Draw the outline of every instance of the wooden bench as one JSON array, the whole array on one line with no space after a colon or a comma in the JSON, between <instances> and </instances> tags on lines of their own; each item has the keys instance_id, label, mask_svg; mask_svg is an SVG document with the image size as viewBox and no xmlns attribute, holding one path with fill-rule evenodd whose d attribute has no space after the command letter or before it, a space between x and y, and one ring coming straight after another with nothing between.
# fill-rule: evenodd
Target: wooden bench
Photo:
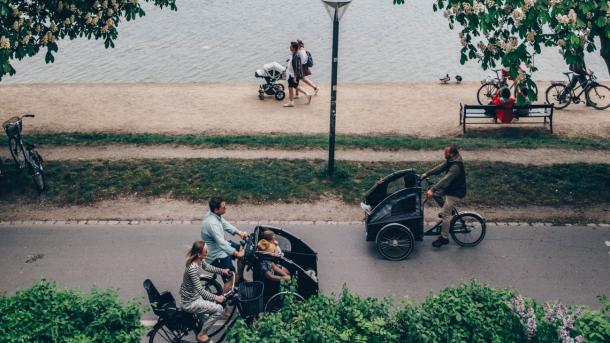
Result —
<instances>
[{"instance_id":1,"label":"wooden bench","mask_svg":"<svg viewBox=\"0 0 610 343\"><path fill-rule=\"evenodd\" d=\"M554 106L551 104L531 104L533 105L518 106L514 106L512 110L512 114L514 118L519 118L518 122L517 120L507 125L530 124L536 124L543 123L544 127L548 123L551 133L553 133L553 114ZM492 119L496 119L497 111L498 107L494 105L464 105L460 104L460 124L463 128L463 133L466 133L466 124L480 124L478 125L495 124ZM528 119L539 119L540 117L544 120L533 121ZM488 119L485 121L481 121L481 119Z\"/></svg>"}]
</instances>

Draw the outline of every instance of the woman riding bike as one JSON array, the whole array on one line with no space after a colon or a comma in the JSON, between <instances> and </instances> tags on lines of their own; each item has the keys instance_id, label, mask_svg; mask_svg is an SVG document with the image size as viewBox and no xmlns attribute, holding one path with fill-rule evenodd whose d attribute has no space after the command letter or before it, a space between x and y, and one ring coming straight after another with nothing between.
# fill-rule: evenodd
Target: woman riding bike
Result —
<instances>
[{"instance_id":1,"label":"woman riding bike","mask_svg":"<svg viewBox=\"0 0 610 343\"><path fill-rule=\"evenodd\" d=\"M215 274L221 274L228 277L231 272L227 269L221 269L205 263L204 261L208 254L205 242L201 241L195 241L187 254L186 266L180 290L182 308L187 312L202 316L206 316L210 319L221 316L223 312L223 308L220 304L224 303L225 299L223 295L216 295L205 290L201 282L200 277L203 270ZM212 342L205 331L205 323L197 335L197 341L200 343Z\"/></svg>"}]
</instances>

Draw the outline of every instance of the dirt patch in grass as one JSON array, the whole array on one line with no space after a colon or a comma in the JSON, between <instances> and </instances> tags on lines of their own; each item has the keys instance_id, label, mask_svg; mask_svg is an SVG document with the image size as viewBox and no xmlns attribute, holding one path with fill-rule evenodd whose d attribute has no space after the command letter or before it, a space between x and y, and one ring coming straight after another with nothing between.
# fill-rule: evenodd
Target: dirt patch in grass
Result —
<instances>
[{"instance_id":1,"label":"dirt patch in grass","mask_svg":"<svg viewBox=\"0 0 610 343\"><path fill-rule=\"evenodd\" d=\"M264 159L277 159L290 160L294 159L315 160L325 160L329 154L326 150L318 149L290 150L266 149L243 149L239 150L229 149L196 148L196 147L166 145L146 146L122 145L107 145L105 146L55 147L42 146L39 150L47 161L62 161L79 160L83 161L100 160L115 161L141 159L212 159L223 158L249 160ZM478 161L501 162L530 165L544 165L574 163L608 163L608 151L602 150L531 149L512 149L468 150L462 149L461 154L466 161ZM404 150L382 151L370 149L338 149L335 155L336 160L367 162L439 162L442 157L440 150Z\"/></svg>"},{"instance_id":2,"label":"dirt patch in grass","mask_svg":"<svg viewBox=\"0 0 610 343\"><path fill-rule=\"evenodd\" d=\"M103 201L88 206L70 206L60 207L42 202L34 203L24 201L12 202L0 201L0 221L23 220L192 220L201 220L207 209L206 202L193 202L163 198L146 199L138 198L123 198ZM348 204L334 197L326 196L317 201L304 203L291 203L277 202L229 204L226 218L231 221L291 221L295 220L312 221L361 221L364 215L358 204ZM610 223L610 209L608 205L582 208L538 206L510 207L476 207L467 209L479 211L488 221L498 221L507 222L514 221L568 223ZM436 220L437 208L427 208L425 212L427 222Z\"/></svg>"}]
</instances>

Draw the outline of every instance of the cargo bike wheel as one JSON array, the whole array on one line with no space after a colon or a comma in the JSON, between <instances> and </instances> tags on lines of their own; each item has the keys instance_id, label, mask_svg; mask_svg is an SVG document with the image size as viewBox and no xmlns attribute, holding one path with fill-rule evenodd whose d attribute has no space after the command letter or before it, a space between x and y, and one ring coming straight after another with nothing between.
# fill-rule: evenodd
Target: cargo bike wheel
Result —
<instances>
[{"instance_id":1,"label":"cargo bike wheel","mask_svg":"<svg viewBox=\"0 0 610 343\"><path fill-rule=\"evenodd\" d=\"M397 223L392 223L383 227L378 233L376 237L376 246L379 253L382 257L388 260L395 261L402 260L408 257L413 251L415 242L414 235L408 227Z\"/></svg>"},{"instance_id":2,"label":"cargo bike wheel","mask_svg":"<svg viewBox=\"0 0 610 343\"><path fill-rule=\"evenodd\" d=\"M457 244L463 247L473 247L479 244L484 239L486 232L486 221L479 215L472 212L462 212L452 218L450 228L450 235Z\"/></svg>"}]
</instances>

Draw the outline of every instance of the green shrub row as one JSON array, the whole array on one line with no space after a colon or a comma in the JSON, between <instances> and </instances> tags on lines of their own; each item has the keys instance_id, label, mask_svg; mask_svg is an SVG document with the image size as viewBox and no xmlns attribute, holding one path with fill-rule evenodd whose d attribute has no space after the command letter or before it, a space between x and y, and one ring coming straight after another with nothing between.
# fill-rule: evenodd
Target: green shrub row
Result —
<instances>
[{"instance_id":1,"label":"green shrub row","mask_svg":"<svg viewBox=\"0 0 610 343\"><path fill-rule=\"evenodd\" d=\"M110 289L104 290L92 289L89 295L75 290L57 288L56 284L42 279L29 289L19 291L13 296L9 296L5 293L0 295L0 342L7 343L43 342L72 343L87 343L91 342L106 343L139 343L144 330L140 323L141 313L141 305L133 300L126 303L122 302L115 291Z\"/></svg>"},{"instance_id":2,"label":"green shrub row","mask_svg":"<svg viewBox=\"0 0 610 343\"><path fill-rule=\"evenodd\" d=\"M229 333L228 342L360 342L381 343L404 342L423 343L476 342L518 343L533 342L557 343L570 342L591 342L595 343L610 342L610 318L608 314L608 302L605 298L601 299L603 310L578 308L557 303L542 305L533 299L522 297L509 289L495 289L472 280L430 296L417 307L406 301L398 308L393 307L389 299L362 298L351 293L345 288L338 297L321 295L311 298L304 302L289 304L278 312L264 315L251 326L240 320Z\"/></svg>"}]
</instances>

